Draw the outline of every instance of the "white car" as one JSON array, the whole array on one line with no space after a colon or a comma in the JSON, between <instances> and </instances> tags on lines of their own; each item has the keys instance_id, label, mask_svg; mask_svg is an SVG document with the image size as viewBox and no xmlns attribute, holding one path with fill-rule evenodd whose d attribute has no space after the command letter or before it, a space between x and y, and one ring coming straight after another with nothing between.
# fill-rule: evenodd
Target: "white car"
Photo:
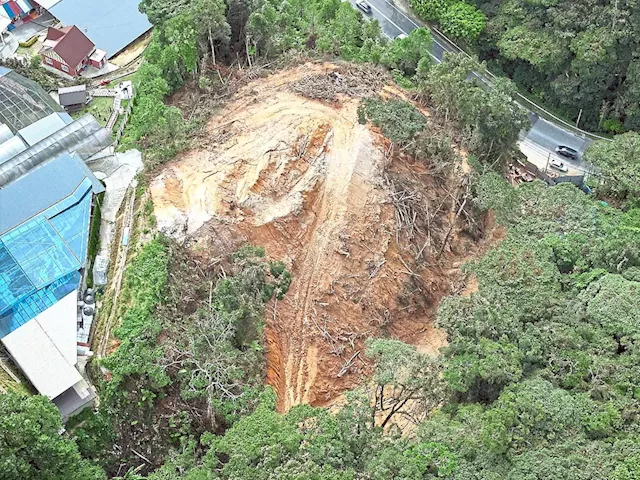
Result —
<instances>
[{"instance_id":1,"label":"white car","mask_svg":"<svg viewBox=\"0 0 640 480\"><path fill-rule=\"evenodd\" d=\"M549 165L553 168L562 172L568 172L568 168L564 162L560 160L556 159L551 159Z\"/></svg>"},{"instance_id":2,"label":"white car","mask_svg":"<svg viewBox=\"0 0 640 480\"><path fill-rule=\"evenodd\" d=\"M408 37L408 35L404 33L402 33L398 34L395 38L396 39L404 39Z\"/></svg>"},{"instance_id":3,"label":"white car","mask_svg":"<svg viewBox=\"0 0 640 480\"><path fill-rule=\"evenodd\" d=\"M365 0L356 0L356 6L365 13L369 14L370 12L371 14L371 7L369 3Z\"/></svg>"}]
</instances>

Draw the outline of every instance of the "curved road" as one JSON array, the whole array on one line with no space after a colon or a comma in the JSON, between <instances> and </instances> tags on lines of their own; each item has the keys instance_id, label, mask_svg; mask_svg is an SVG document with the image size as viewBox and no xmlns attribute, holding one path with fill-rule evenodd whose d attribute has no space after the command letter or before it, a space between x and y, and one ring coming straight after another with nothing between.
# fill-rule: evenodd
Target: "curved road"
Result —
<instances>
[{"instance_id":1,"label":"curved road","mask_svg":"<svg viewBox=\"0 0 640 480\"><path fill-rule=\"evenodd\" d=\"M563 161L578 170L583 171L587 169L581 157L584 151L592 141L584 135L577 134L562 126L542 118L525 105L527 99L517 102L528 111L532 126L529 130L523 133L524 142L536 145L538 151L544 151L551 154L555 157L555 147L559 145L565 145L573 148L580 153L580 160L572 161L562 158ZM413 30L422 26L429 27L423 24L409 13L404 11L389 0L367 0L371 7L371 14L367 15L378 20L384 34L391 38L395 38L401 34L408 34ZM431 29L433 44L431 55L438 64L442 59L445 51L458 53L462 50L435 30ZM491 79L480 73L475 74L484 84L491 84ZM355 0L349 0L356 9Z\"/></svg>"}]
</instances>

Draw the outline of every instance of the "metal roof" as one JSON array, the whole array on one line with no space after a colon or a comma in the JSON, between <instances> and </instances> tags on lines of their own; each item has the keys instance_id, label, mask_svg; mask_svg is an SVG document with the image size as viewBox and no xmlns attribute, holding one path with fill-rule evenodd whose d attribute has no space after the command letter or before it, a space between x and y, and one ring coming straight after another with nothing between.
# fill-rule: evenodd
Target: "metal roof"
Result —
<instances>
[{"instance_id":1,"label":"metal roof","mask_svg":"<svg viewBox=\"0 0 640 480\"><path fill-rule=\"evenodd\" d=\"M13 137L13 134L11 130L7 125L0 123L0 145L4 142L8 140ZM1 147L0 150L1 152Z\"/></svg>"},{"instance_id":2,"label":"metal roof","mask_svg":"<svg viewBox=\"0 0 640 480\"><path fill-rule=\"evenodd\" d=\"M90 171L84 162L75 155L64 154L40 165L6 186L0 187L0 205L2 206L0 216L0 235L41 213L72 195L85 179L89 181L88 186L98 193L104 188Z\"/></svg>"},{"instance_id":3,"label":"metal roof","mask_svg":"<svg viewBox=\"0 0 640 480\"><path fill-rule=\"evenodd\" d=\"M13 358L39 393L53 399L82 380L81 375L67 359L44 326L49 316L57 317L59 322L70 322L73 327L75 322L76 296L73 288L67 295L37 316L34 320L22 326L3 338L3 343Z\"/></svg>"},{"instance_id":4,"label":"metal roof","mask_svg":"<svg viewBox=\"0 0 640 480\"><path fill-rule=\"evenodd\" d=\"M59 95L66 94L66 93L85 92L86 90L86 84L79 84L81 85L76 85L68 87L63 87L58 89L58 91Z\"/></svg>"},{"instance_id":5,"label":"metal roof","mask_svg":"<svg viewBox=\"0 0 640 480\"><path fill-rule=\"evenodd\" d=\"M138 10L139 0L112 0L108 1L86 0L61 0L48 10L65 25L75 25L86 34L91 41L99 48L106 51L109 58L113 56L153 27L145 15Z\"/></svg>"},{"instance_id":6,"label":"metal roof","mask_svg":"<svg viewBox=\"0 0 640 480\"><path fill-rule=\"evenodd\" d=\"M91 54L95 48L95 46L84 33L74 25L58 29L48 26L47 34L42 52L48 49L47 45L49 40L55 40L56 44L50 48L72 68L77 68L83 60Z\"/></svg>"},{"instance_id":7,"label":"metal roof","mask_svg":"<svg viewBox=\"0 0 640 480\"><path fill-rule=\"evenodd\" d=\"M73 122L73 119L66 113L53 113L18 131L18 135L30 146L34 145L60 130L67 125Z\"/></svg>"},{"instance_id":8,"label":"metal roof","mask_svg":"<svg viewBox=\"0 0 640 480\"><path fill-rule=\"evenodd\" d=\"M7 68L0 67L0 122L9 126L14 133L54 112L62 111L62 109L40 85L33 81L26 78Z\"/></svg>"},{"instance_id":9,"label":"metal roof","mask_svg":"<svg viewBox=\"0 0 640 480\"><path fill-rule=\"evenodd\" d=\"M85 160L99 152L111 144L113 140L109 132L99 125L95 119L89 113L85 115L19 154L8 160L0 163L0 188L15 180L40 164L67 152L72 152L78 155L81 159Z\"/></svg>"}]
</instances>

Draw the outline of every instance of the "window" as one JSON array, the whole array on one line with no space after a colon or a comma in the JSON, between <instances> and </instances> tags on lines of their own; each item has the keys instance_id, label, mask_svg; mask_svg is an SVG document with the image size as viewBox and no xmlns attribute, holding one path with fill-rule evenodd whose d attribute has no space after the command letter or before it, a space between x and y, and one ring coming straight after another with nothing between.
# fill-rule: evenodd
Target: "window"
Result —
<instances>
[{"instance_id":1,"label":"window","mask_svg":"<svg viewBox=\"0 0 640 480\"><path fill-rule=\"evenodd\" d=\"M67 65L62 64L61 67L62 71L67 72L69 71L69 69Z\"/></svg>"},{"instance_id":2,"label":"window","mask_svg":"<svg viewBox=\"0 0 640 480\"><path fill-rule=\"evenodd\" d=\"M51 65L53 64L53 62L51 58L47 57L45 57L45 60L46 64Z\"/></svg>"}]
</instances>

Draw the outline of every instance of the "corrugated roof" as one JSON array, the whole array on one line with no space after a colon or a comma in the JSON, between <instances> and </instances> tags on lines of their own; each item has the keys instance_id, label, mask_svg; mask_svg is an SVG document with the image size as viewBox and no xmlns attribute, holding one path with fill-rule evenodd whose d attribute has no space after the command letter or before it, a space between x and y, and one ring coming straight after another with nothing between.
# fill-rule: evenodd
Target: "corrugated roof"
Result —
<instances>
[{"instance_id":1,"label":"corrugated roof","mask_svg":"<svg viewBox=\"0 0 640 480\"><path fill-rule=\"evenodd\" d=\"M24 175L0 189L0 203L3 207L0 217L0 235L17 226L73 194L77 187L87 178L92 182L92 186L97 193L104 188L90 171L84 162L74 155L64 154L36 167Z\"/></svg>"},{"instance_id":2,"label":"corrugated roof","mask_svg":"<svg viewBox=\"0 0 640 480\"><path fill-rule=\"evenodd\" d=\"M28 148L24 141L18 136L14 136L0 145L0 165L1 165L25 150Z\"/></svg>"},{"instance_id":3,"label":"corrugated roof","mask_svg":"<svg viewBox=\"0 0 640 480\"><path fill-rule=\"evenodd\" d=\"M146 32L152 28L145 14L141 13L138 9L139 0L63 0L51 7L50 12L62 22L67 25L76 25L92 40L96 47L106 51L109 58L113 56Z\"/></svg>"},{"instance_id":4,"label":"corrugated roof","mask_svg":"<svg viewBox=\"0 0 640 480\"><path fill-rule=\"evenodd\" d=\"M73 122L73 119L66 113L53 113L18 131L18 135L30 146L34 145L65 127L67 125Z\"/></svg>"},{"instance_id":5,"label":"corrugated roof","mask_svg":"<svg viewBox=\"0 0 640 480\"><path fill-rule=\"evenodd\" d=\"M99 125L95 119L89 114L84 115L59 131L14 157L0 164L0 188L8 184L25 174L38 165L67 152L72 152L84 160L99 152L111 144L113 140L109 132Z\"/></svg>"},{"instance_id":6,"label":"corrugated roof","mask_svg":"<svg viewBox=\"0 0 640 480\"><path fill-rule=\"evenodd\" d=\"M76 85L68 87L63 87L58 89L58 93L61 95L62 94L80 92L85 92L86 90L86 84L79 84L81 85Z\"/></svg>"}]
</instances>

